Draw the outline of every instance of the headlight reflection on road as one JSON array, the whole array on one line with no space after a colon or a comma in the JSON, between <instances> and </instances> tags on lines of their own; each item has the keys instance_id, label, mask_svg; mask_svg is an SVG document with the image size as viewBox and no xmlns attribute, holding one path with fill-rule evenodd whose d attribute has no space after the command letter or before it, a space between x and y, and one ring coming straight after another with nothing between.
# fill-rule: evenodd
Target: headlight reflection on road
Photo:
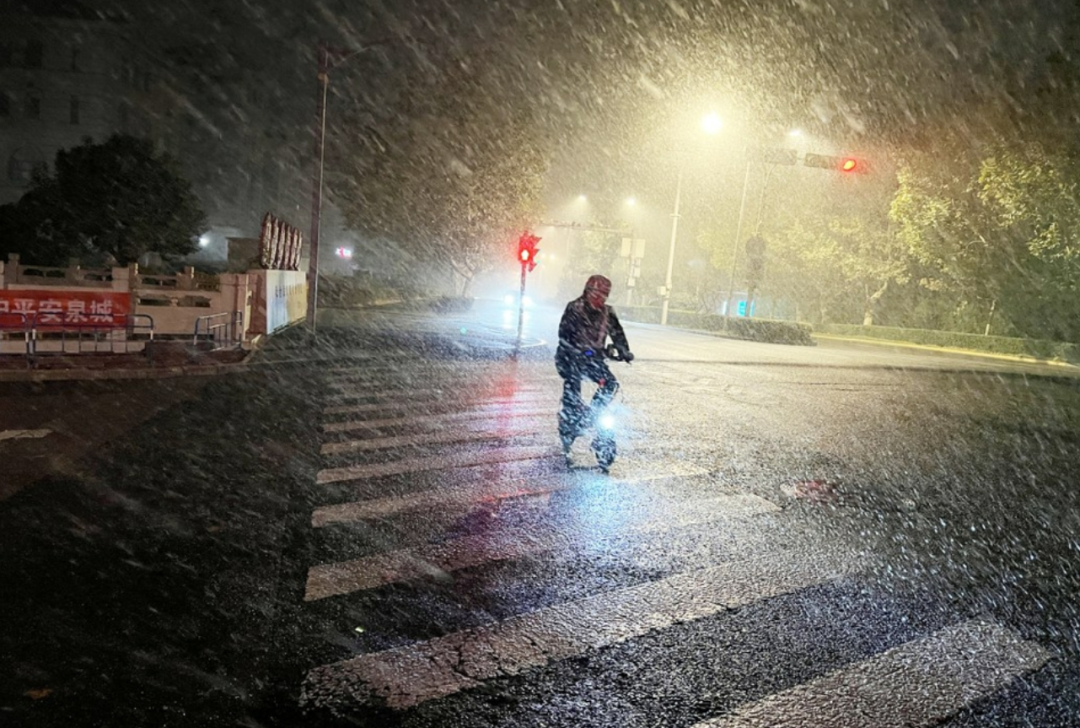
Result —
<instances>
[{"instance_id":1,"label":"headlight reflection on road","mask_svg":"<svg viewBox=\"0 0 1080 728\"><path fill-rule=\"evenodd\" d=\"M518 319L518 310L504 310L502 317L502 325L504 329L509 329L516 328ZM523 322L528 322L532 316L529 311L523 311Z\"/></svg>"}]
</instances>

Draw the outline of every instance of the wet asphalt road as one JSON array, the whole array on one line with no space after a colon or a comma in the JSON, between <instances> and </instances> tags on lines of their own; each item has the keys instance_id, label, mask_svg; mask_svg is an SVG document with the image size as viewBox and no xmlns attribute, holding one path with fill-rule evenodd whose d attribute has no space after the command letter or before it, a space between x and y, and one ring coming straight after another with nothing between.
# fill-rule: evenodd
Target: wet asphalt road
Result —
<instances>
[{"instance_id":1,"label":"wet asphalt road","mask_svg":"<svg viewBox=\"0 0 1080 728\"><path fill-rule=\"evenodd\" d=\"M1069 370L872 347L780 347L635 326L628 332L639 360L617 369L620 456L608 477L594 470L586 442L578 442L571 470L558 457L553 427L560 386L542 344L508 361L502 319L481 309L479 318L371 316L363 329L325 330L318 346L287 334L266 350L249 372L198 382L167 380L130 385L0 385L6 431L52 426L47 437L0 440L0 457L20 478L0 506L0 726L315 726L1080 725L1076 596L1080 393ZM535 344L551 329L551 313L536 311L525 334Z\"/></svg>"}]
</instances>

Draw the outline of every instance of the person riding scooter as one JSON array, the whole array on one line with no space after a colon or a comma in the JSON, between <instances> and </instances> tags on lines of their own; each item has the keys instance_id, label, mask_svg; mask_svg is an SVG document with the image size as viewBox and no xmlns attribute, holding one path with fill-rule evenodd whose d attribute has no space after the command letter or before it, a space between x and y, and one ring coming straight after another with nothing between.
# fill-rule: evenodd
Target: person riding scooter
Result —
<instances>
[{"instance_id":1,"label":"person riding scooter","mask_svg":"<svg viewBox=\"0 0 1080 728\"><path fill-rule=\"evenodd\" d=\"M582 296L568 303L559 324L559 342L555 357L556 368L563 380L563 391L559 416L559 432L564 454L569 458L570 449L577 436L593 422L612 399L619 386L605 360L607 339L611 339L620 359L629 362L634 360L625 333L615 312L606 302L611 290L611 280L597 273L588 279ZM589 406L582 400L581 389L583 376L599 385Z\"/></svg>"}]
</instances>

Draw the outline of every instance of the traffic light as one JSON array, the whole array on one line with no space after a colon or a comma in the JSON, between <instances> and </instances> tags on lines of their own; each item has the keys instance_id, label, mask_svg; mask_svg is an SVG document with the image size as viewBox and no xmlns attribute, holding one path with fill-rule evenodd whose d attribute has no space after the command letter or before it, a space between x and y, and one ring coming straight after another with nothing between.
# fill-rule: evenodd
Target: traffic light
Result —
<instances>
[{"instance_id":1,"label":"traffic light","mask_svg":"<svg viewBox=\"0 0 1080 728\"><path fill-rule=\"evenodd\" d=\"M804 156L804 166L827 169L846 173L864 173L868 171L868 166L865 160L852 156L832 156L809 153Z\"/></svg>"},{"instance_id":2,"label":"traffic light","mask_svg":"<svg viewBox=\"0 0 1080 728\"><path fill-rule=\"evenodd\" d=\"M523 268L526 268L530 272L535 269L536 264L536 260L539 250L536 246L541 238L526 232L519 238L518 245L518 259Z\"/></svg>"}]
</instances>

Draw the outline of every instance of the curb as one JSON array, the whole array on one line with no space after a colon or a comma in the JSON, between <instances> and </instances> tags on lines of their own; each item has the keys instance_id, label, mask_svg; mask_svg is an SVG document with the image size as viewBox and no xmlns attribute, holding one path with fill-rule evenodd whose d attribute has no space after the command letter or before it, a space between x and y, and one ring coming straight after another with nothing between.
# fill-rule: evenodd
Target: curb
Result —
<instances>
[{"instance_id":1,"label":"curb","mask_svg":"<svg viewBox=\"0 0 1080 728\"><path fill-rule=\"evenodd\" d=\"M195 376L213 376L232 373L242 373L250 370L250 366L246 361L232 364L186 365L167 367L116 369L14 370L0 370L0 383L25 382L91 381L118 380L148 380Z\"/></svg>"},{"instance_id":2,"label":"curb","mask_svg":"<svg viewBox=\"0 0 1080 728\"><path fill-rule=\"evenodd\" d=\"M919 344L908 342L883 339L875 339L856 337L848 337L833 335L812 333L814 339L842 341L875 345L909 348L932 352L945 353L1025 363L1059 367L1070 369L1079 369L1080 365L1058 360L1047 360L1027 356L1003 354L975 350Z\"/></svg>"}]
</instances>

